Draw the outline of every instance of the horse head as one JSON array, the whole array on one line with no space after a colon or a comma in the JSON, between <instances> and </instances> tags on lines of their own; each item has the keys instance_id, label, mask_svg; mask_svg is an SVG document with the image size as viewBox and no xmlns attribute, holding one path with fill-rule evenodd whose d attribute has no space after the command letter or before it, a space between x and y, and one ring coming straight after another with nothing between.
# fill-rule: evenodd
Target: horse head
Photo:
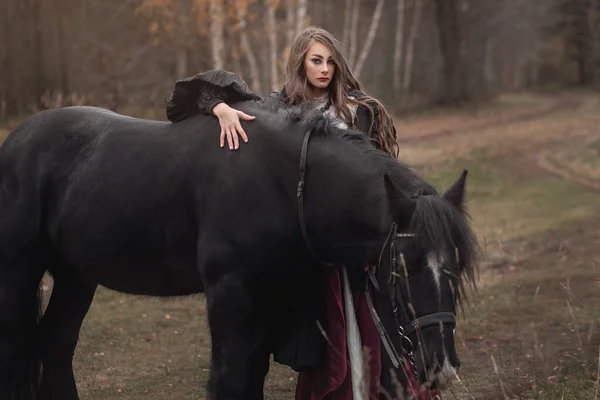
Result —
<instances>
[{"instance_id":1,"label":"horse head","mask_svg":"<svg viewBox=\"0 0 600 400\"><path fill-rule=\"evenodd\" d=\"M444 388L456 374L460 365L454 338L457 309L465 298L465 287L475 287L475 281L477 242L468 222L464 207L466 171L442 197L432 191L410 197L395 186L393 179L386 177L386 189L394 221L382 250L378 267L371 275L371 279L378 289L378 296L391 301L391 313L378 308L382 320L396 348L388 349L388 355L393 360L395 351L401 354L393 364L403 366L401 360L406 357L413 363L413 372L419 381L432 388Z\"/></svg>"}]
</instances>

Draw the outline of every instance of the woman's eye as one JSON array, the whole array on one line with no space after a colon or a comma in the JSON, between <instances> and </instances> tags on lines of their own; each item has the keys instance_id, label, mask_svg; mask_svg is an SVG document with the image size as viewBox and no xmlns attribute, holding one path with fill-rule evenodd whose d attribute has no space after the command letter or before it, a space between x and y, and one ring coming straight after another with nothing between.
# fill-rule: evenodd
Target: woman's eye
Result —
<instances>
[{"instance_id":1,"label":"woman's eye","mask_svg":"<svg viewBox=\"0 0 600 400\"><path fill-rule=\"evenodd\" d=\"M313 63L318 64L320 63L320 60L318 59L313 59L313 61L312 59Z\"/></svg>"},{"instance_id":2,"label":"woman's eye","mask_svg":"<svg viewBox=\"0 0 600 400\"><path fill-rule=\"evenodd\" d=\"M334 65L334 64L333 60L329 60L328 63L328 64L333 65Z\"/></svg>"}]
</instances>

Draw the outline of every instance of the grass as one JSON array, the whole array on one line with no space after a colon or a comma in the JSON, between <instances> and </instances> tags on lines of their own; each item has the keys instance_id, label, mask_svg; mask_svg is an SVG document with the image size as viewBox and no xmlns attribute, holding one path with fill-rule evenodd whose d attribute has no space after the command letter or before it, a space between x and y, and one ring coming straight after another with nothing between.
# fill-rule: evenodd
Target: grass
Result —
<instances>
[{"instance_id":1,"label":"grass","mask_svg":"<svg viewBox=\"0 0 600 400\"><path fill-rule=\"evenodd\" d=\"M518 395L522 398L555 398L551 397L539 397L538 390L554 390L554 386L561 382L563 386L569 387L571 382L589 382L585 389L589 389L597 366L597 353L599 340L596 326L600 323L596 310L600 309L600 291L597 284L600 271L594 270L593 265L600 262L600 258L596 253L594 244L600 237L598 232L589 237L581 232L581 221L563 227L572 237L566 241L556 234L548 233L529 243L531 247L543 246L549 242L554 244L541 255L500 270L485 270L482 274L483 287L473 309L461 319L458 340L461 345L459 350L464 362L463 379L471 391L478 394L477 398L504 398L498 392L500 379L506 386L505 390L513 396ZM492 355L498 364L498 373L493 372Z\"/></svg>"},{"instance_id":2,"label":"grass","mask_svg":"<svg viewBox=\"0 0 600 400\"><path fill-rule=\"evenodd\" d=\"M505 241L521 236L535 235L548 229L573 220L589 217L597 211L597 194L580 188L577 184L548 174L530 179L520 177L518 171L512 171L510 164L502 160L488 160L487 164L480 160L457 160L453 163L421 174L442 191L449 187L458 177L463 168L469 170L467 181L468 189L469 209L475 229L480 239L486 242Z\"/></svg>"}]
</instances>

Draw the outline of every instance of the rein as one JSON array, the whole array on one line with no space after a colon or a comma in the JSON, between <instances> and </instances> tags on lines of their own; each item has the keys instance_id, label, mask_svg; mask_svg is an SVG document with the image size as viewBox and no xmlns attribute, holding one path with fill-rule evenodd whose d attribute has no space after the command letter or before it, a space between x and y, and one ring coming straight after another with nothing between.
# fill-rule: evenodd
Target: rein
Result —
<instances>
[{"instance_id":1,"label":"rein","mask_svg":"<svg viewBox=\"0 0 600 400\"><path fill-rule=\"evenodd\" d=\"M395 241L408 238L413 238L417 235L410 233L398 233L395 221L391 226L380 252L377 268L380 268L385 250L389 243L390 265L390 276L387 283L393 291L391 297L393 313L397 328L397 332L400 337L401 355L397 351L390 336L383 325L376 311L371 299L369 284L369 279L376 290L380 291L380 285L372 269L369 269L366 284L366 298L371 316L387 354L396 369L401 365L401 357L407 357L412 366L415 377L418 381L414 355L414 346L408 335L415 331L442 324L456 325L456 316L450 312L443 312L430 314L412 319L408 309L409 302L404 300L402 285L407 286L407 277L400 273L399 261L396 255ZM303 239L310 254L317 262L329 267L334 267L335 265L324 261L318 256L309 239L306 227L304 208L304 199L305 177L307 161L308 144L310 140L311 130L309 129L305 134L301 152L299 168L299 180L297 188L297 199L300 227Z\"/></svg>"},{"instance_id":2,"label":"rein","mask_svg":"<svg viewBox=\"0 0 600 400\"><path fill-rule=\"evenodd\" d=\"M312 257L320 263L324 265L333 267L335 265L323 261L316 253L309 239L306 227L304 208L304 197L305 177L307 158L308 144L310 139L311 131L309 128L305 134L302 147L299 168L299 180L297 188L297 200L300 226L303 238L307 248Z\"/></svg>"}]
</instances>

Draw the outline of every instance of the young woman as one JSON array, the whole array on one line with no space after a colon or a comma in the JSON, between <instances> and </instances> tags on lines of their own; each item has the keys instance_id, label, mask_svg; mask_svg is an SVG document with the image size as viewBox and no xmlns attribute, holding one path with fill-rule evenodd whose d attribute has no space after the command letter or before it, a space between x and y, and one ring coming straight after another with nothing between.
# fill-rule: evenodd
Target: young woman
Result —
<instances>
[{"instance_id":1,"label":"young woman","mask_svg":"<svg viewBox=\"0 0 600 400\"><path fill-rule=\"evenodd\" d=\"M304 30L296 38L291 48L286 70L286 79L281 90L262 99L250 91L246 83L236 74L221 70L212 70L177 82L173 93L167 101L167 116L173 123L198 113L217 116L221 127L220 146L224 147L226 141L230 150L238 150L241 140L245 142L249 140L241 125L240 120L251 120L255 118L231 107L226 104L242 100L256 100L272 110L300 105L315 109L319 109L336 120L338 124L360 130L372 140L375 146L393 157L397 157L398 145L392 119L383 105L374 98L365 94L359 81L354 77L342 52L340 44L330 33L322 29L312 27ZM326 281L325 300L314 307L324 307L328 345L322 346L323 337L315 321L318 312L307 313L290 338L286 338L275 354L275 360L290 366L300 372L295 398L315 400L352 398L350 372L346 365L345 347L344 318L340 273L333 269L321 277ZM366 296L364 292L355 294L355 306L364 346L370 350L370 398L378 398L380 386L391 395L396 394L386 357L381 354L382 346L367 307ZM407 373L409 390L414 399L439 399L439 393L419 388ZM395 372L401 380L404 372L399 370Z\"/></svg>"}]
</instances>

